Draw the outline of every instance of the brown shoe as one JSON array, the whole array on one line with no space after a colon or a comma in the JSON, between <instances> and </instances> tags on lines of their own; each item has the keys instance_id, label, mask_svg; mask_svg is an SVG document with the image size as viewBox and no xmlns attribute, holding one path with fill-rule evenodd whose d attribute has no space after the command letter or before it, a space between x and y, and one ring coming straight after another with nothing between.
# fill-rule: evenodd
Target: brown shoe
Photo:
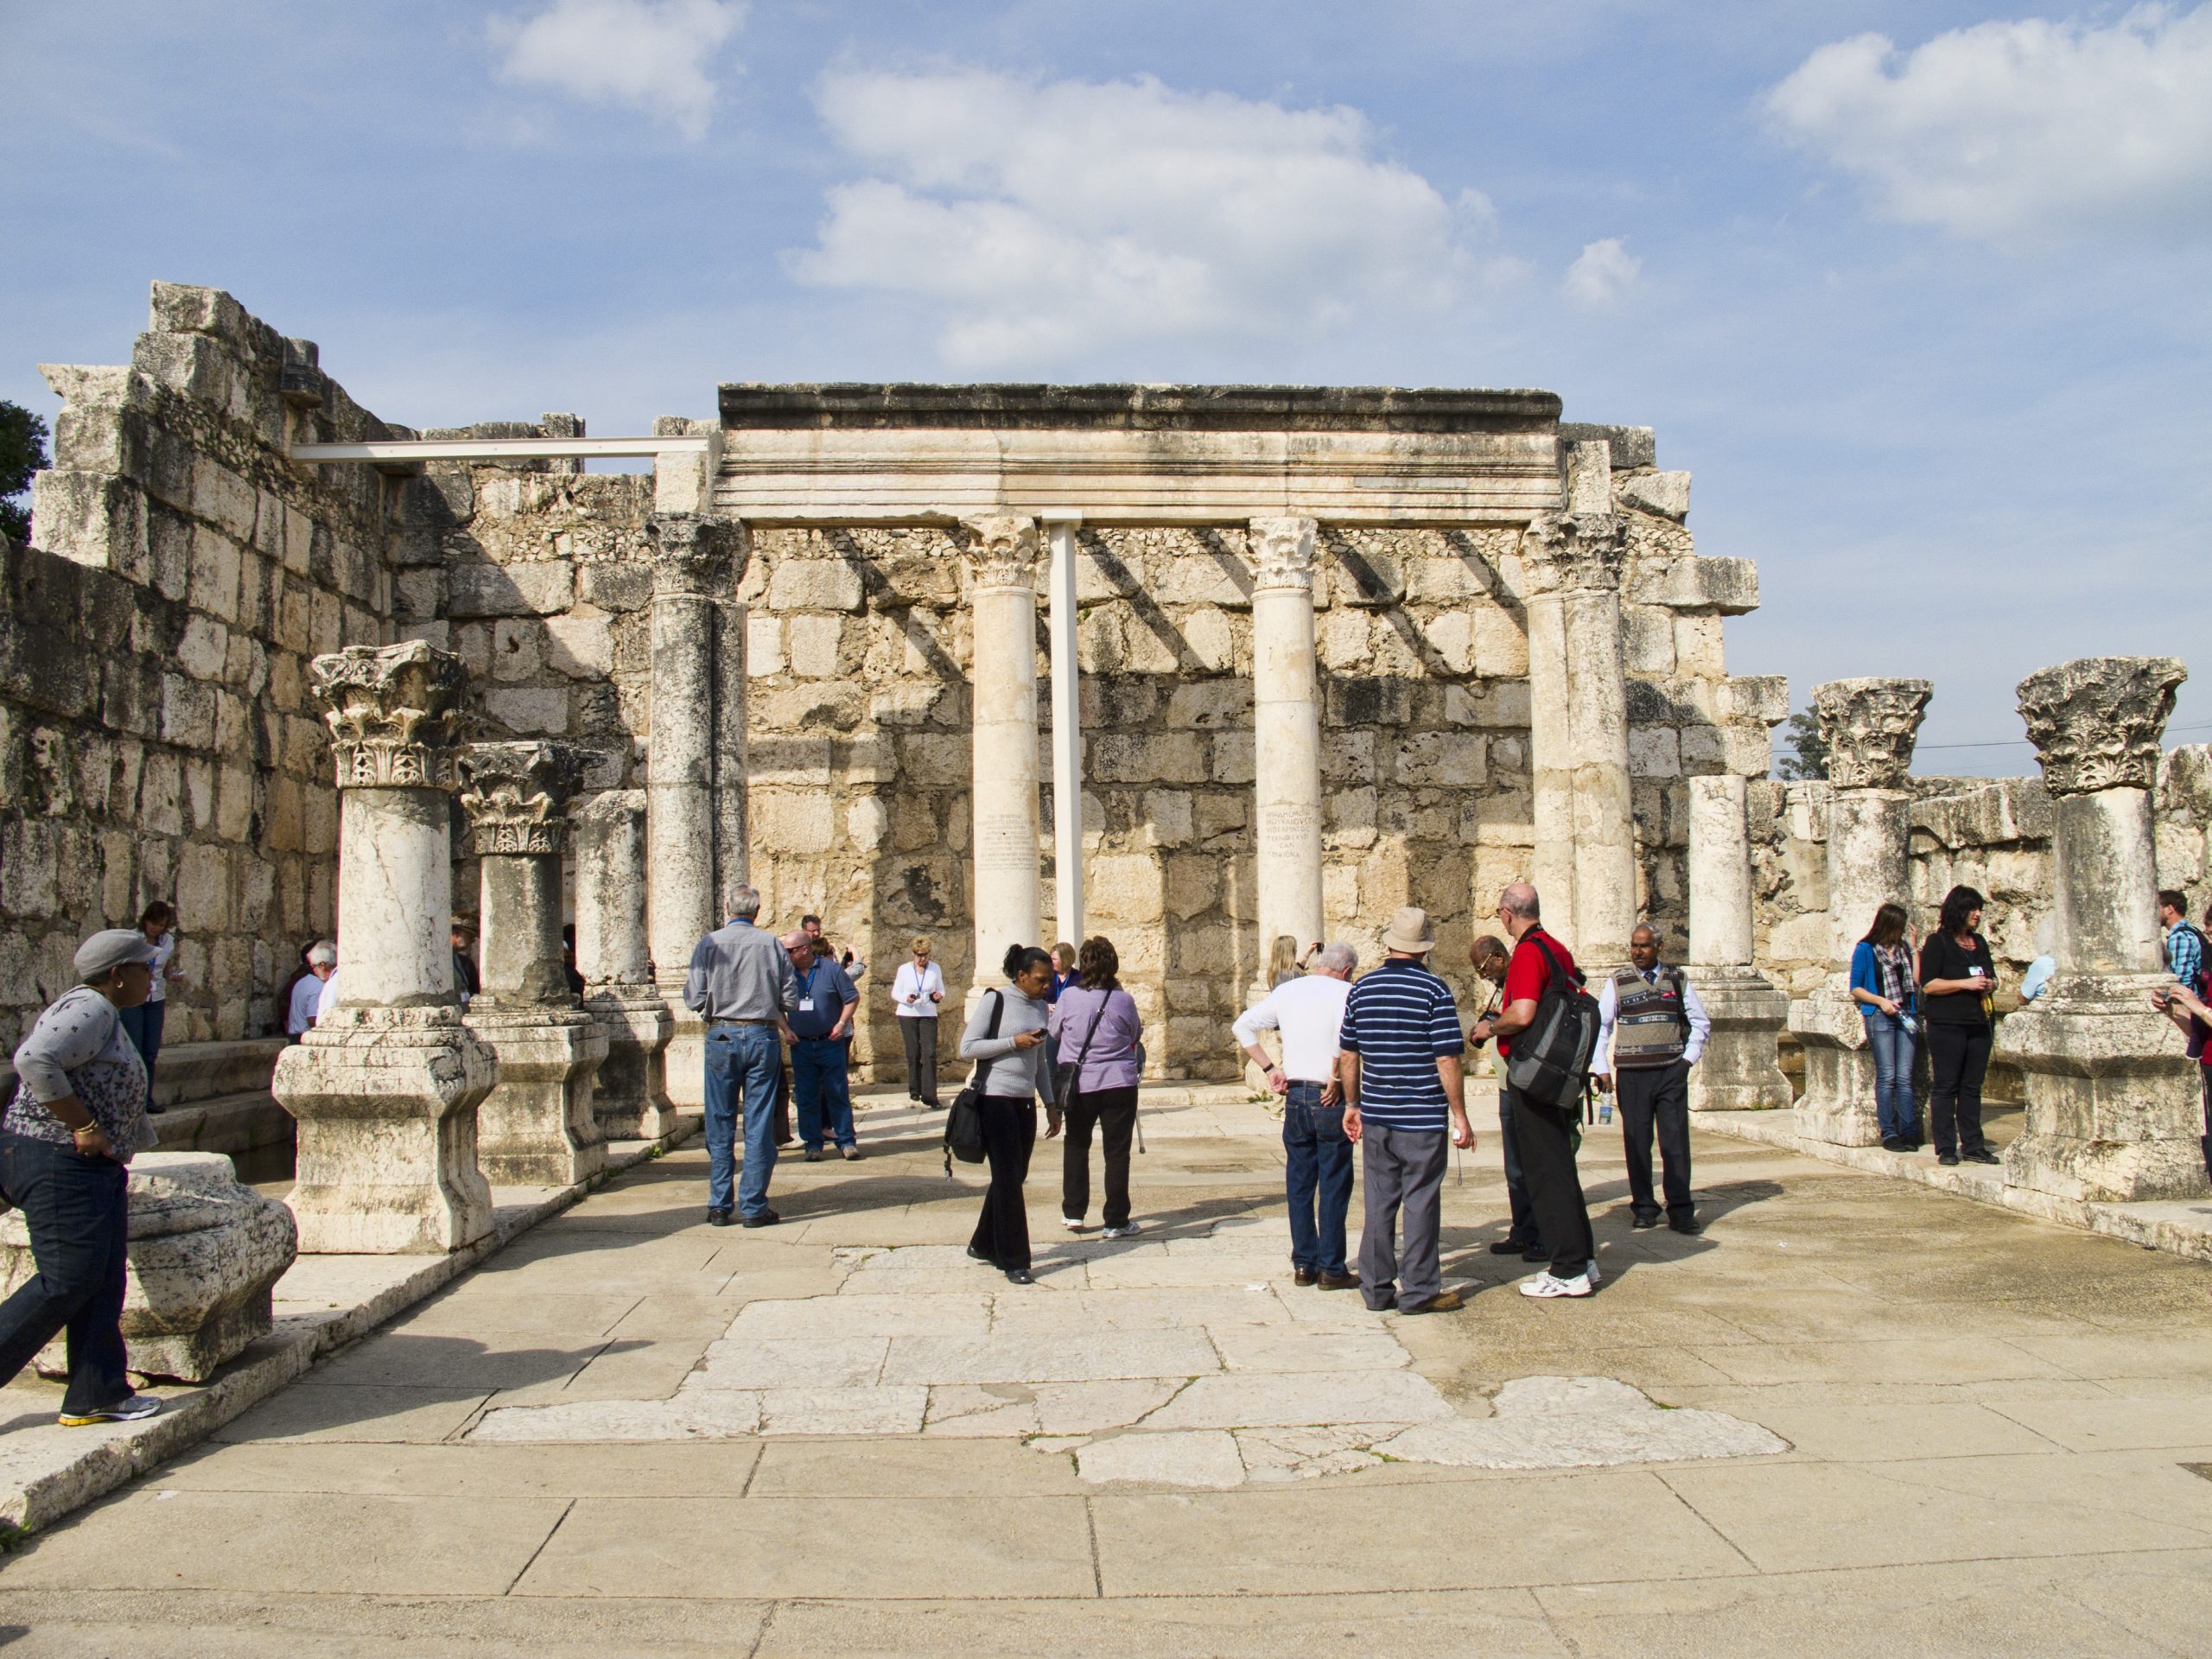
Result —
<instances>
[{"instance_id":1,"label":"brown shoe","mask_svg":"<svg viewBox=\"0 0 2212 1659\"><path fill-rule=\"evenodd\" d=\"M862 1154L856 1146L848 1146L841 1148L841 1155L846 1161L856 1161L861 1158Z\"/></svg>"},{"instance_id":2,"label":"brown shoe","mask_svg":"<svg viewBox=\"0 0 2212 1659\"><path fill-rule=\"evenodd\" d=\"M1464 1297L1459 1290L1447 1289L1424 1301L1401 1305L1399 1311L1403 1314L1414 1315L1456 1311L1464 1307Z\"/></svg>"},{"instance_id":3,"label":"brown shoe","mask_svg":"<svg viewBox=\"0 0 2212 1659\"><path fill-rule=\"evenodd\" d=\"M1360 1281L1357 1274L1353 1273L1336 1274L1325 1271L1318 1275L1317 1282L1319 1287L1325 1290L1357 1289Z\"/></svg>"},{"instance_id":4,"label":"brown shoe","mask_svg":"<svg viewBox=\"0 0 2212 1659\"><path fill-rule=\"evenodd\" d=\"M1294 1268L1294 1284L1301 1287L1311 1287L1317 1282L1317 1274L1313 1269L1301 1266Z\"/></svg>"}]
</instances>

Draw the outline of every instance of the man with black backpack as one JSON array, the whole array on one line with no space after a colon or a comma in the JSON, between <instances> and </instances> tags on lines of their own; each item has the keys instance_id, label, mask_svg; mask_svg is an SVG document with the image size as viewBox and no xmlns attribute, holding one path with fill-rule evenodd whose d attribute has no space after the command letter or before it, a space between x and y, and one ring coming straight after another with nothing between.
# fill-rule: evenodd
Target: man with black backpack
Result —
<instances>
[{"instance_id":1,"label":"man with black backpack","mask_svg":"<svg viewBox=\"0 0 2212 1659\"><path fill-rule=\"evenodd\" d=\"M1600 1032L1593 1067L1598 1090L1614 1091L1619 1103L1634 1228L1657 1227L1662 1214L1654 1195L1652 1159L1655 1128L1663 1166L1665 1218L1675 1231L1690 1236L1701 1232L1692 1196L1688 1099L1688 1079L1710 1035L1710 1020L1694 988L1679 967L1660 962L1660 933L1649 924L1638 924L1630 937L1630 965L1609 976L1599 992Z\"/></svg>"},{"instance_id":2,"label":"man with black backpack","mask_svg":"<svg viewBox=\"0 0 2212 1659\"><path fill-rule=\"evenodd\" d=\"M1505 981L1503 1008L1493 1020L1478 1021L1469 1034L1478 1041L1496 1039L1506 1063L1505 1101L1514 1120L1524 1174L1541 1236L1551 1245L1551 1265L1522 1285L1522 1294L1536 1298L1586 1297L1601 1282L1594 1241L1575 1162L1575 1136L1596 1041L1599 1013L1569 950L1541 928L1538 893L1529 883L1515 883L1502 893L1496 917L1515 944Z\"/></svg>"}]
</instances>

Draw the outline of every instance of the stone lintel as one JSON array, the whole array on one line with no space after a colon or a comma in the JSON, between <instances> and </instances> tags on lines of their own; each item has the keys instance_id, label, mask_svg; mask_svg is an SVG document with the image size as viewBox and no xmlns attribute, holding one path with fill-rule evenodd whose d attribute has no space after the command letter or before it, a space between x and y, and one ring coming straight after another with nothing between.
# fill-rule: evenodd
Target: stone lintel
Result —
<instances>
[{"instance_id":1,"label":"stone lintel","mask_svg":"<svg viewBox=\"0 0 2212 1659\"><path fill-rule=\"evenodd\" d=\"M774 385L724 382L718 392L724 429L970 429L1068 428L1149 432L1268 431L1492 432L1555 428L1562 404L1555 393L1533 390L1261 385L852 383Z\"/></svg>"}]
</instances>

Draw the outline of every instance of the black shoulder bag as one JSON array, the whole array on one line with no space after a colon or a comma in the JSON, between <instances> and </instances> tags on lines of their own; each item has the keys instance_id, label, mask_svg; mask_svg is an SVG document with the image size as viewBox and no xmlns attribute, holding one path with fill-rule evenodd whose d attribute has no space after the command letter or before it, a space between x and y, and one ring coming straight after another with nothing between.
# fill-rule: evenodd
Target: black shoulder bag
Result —
<instances>
[{"instance_id":1,"label":"black shoulder bag","mask_svg":"<svg viewBox=\"0 0 2212 1659\"><path fill-rule=\"evenodd\" d=\"M972 1164L984 1161L986 1154L980 1115L980 1094L994 1062L988 1058L979 1063L949 1108L943 1138L945 1174L950 1179L953 1159ZM1005 1005L1002 993L991 991L994 1005L986 1032L987 1039L997 1038Z\"/></svg>"}]
</instances>

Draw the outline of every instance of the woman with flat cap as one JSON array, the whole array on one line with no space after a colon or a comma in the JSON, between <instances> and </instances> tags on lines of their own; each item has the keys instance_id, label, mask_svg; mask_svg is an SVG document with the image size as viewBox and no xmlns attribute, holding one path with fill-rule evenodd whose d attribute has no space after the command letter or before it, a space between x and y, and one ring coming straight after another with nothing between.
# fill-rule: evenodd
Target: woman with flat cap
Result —
<instances>
[{"instance_id":1,"label":"woman with flat cap","mask_svg":"<svg viewBox=\"0 0 2212 1659\"><path fill-rule=\"evenodd\" d=\"M129 1160L157 1142L146 1114L145 1065L124 1029L118 1011L143 1004L149 993L156 949L138 929L111 929L95 933L79 947L73 962L79 982L46 1008L14 1054L18 1085L0 1121L0 1193L23 1212L38 1272L0 1306L0 1383L13 1378L58 1332L66 1331L69 1376L59 1422L70 1427L139 1421L161 1410L160 1399L132 1392L125 1375L125 1346L118 1326L126 1287Z\"/></svg>"}]
</instances>

